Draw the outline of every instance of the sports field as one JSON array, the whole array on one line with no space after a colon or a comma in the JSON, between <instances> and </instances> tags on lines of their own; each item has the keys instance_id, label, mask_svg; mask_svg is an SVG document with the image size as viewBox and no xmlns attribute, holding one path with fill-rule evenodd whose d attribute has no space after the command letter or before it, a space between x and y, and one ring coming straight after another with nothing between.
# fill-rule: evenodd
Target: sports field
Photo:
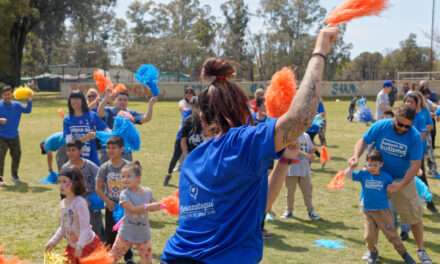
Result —
<instances>
[{"instance_id":1,"label":"sports field","mask_svg":"<svg viewBox=\"0 0 440 264\"><path fill-rule=\"evenodd\" d=\"M299 189L296 198L295 219L287 220L279 219L285 208L284 188L273 209L278 215L277 220L267 224L267 229L275 235L265 242L263 263L361 263L360 259L365 249L363 241L363 219L359 207L359 185L347 180L345 189L338 191L328 191L326 185L339 169L345 168L347 159L352 153L352 149L355 142L367 128L364 124L350 123L345 120L349 102L326 101L326 107L328 119L327 138L332 161L322 171L319 164L313 164L314 205L323 220L314 222L309 221ZM33 113L29 115L23 115L20 131L23 151L20 176L25 183L18 186L12 186L9 169L10 161L8 157L5 167L5 180L8 185L0 189L0 243L5 249L7 254L16 255L32 263L43 263L43 252L45 244L58 225L58 210L59 195L58 186L39 185L39 180L47 175L46 158L40 154L39 142L52 133L62 130L62 120L57 113L58 108L63 107L67 113L66 101L55 99L52 95L44 94L35 98ZM180 121L176 102L160 102L156 105L152 122L139 127L142 137L142 150L134 155L141 162L144 168L143 184L152 188L156 199L172 193L178 185L178 173L174 174L171 187L163 187L162 182L172 153L175 136ZM159 212L150 215L154 256L157 262L165 242L175 229L176 219ZM440 262L440 216L434 216L425 211L425 236L427 250L436 264ZM379 248L383 263L401 263L400 258L381 234ZM332 239L344 241L346 248L341 250L331 250L314 247L314 241L318 239ZM144 112L147 107L146 102L131 102L129 107ZM431 179L433 192L440 195L440 181ZM411 254L415 257L414 241L410 240L406 244ZM61 243L56 249L60 254L65 244ZM435 201L440 204L439 196L435 195ZM374 106L370 100L369 105Z\"/></svg>"}]
</instances>

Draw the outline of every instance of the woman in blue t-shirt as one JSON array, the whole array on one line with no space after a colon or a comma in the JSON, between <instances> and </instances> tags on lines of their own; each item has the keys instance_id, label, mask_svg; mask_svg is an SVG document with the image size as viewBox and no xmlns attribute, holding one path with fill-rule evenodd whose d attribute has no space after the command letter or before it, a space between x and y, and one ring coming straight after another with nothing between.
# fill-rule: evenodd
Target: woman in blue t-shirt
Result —
<instances>
[{"instance_id":1,"label":"woman in blue t-shirt","mask_svg":"<svg viewBox=\"0 0 440 264\"><path fill-rule=\"evenodd\" d=\"M237 263L244 264L261 262L263 250L263 238L261 225L266 208L271 205L282 187L289 165L298 152L296 147L286 149L271 174L268 181L268 167L278 153L282 151L304 132L311 122L319 100L319 89L326 57L339 31L335 28L324 28L319 34L315 49L300 87L293 102L287 112L277 120L272 120L253 126L247 123L252 117L247 104L247 98L243 91L230 79L235 73L233 66L225 60L213 58L206 60L203 66L201 77L209 82L208 87L201 92L199 98L202 124L215 136L200 145L189 154L182 166L179 185L179 222L175 233L166 243L160 263L172 264L181 263L226 263L230 264Z\"/></svg>"},{"instance_id":2,"label":"woman in blue t-shirt","mask_svg":"<svg viewBox=\"0 0 440 264\"><path fill-rule=\"evenodd\" d=\"M407 94L404 98L404 103L414 110L416 111L416 115L413 126L418 130L423 140L423 150L424 154L421 167L422 171L422 175L418 176L425 184L429 187L428 181L426 176L426 172L425 159L427 148L427 137L430 136L430 132L433 125L431 115L424 100L423 96L419 91L415 91ZM427 203L427 209L436 214L437 210L433 201Z\"/></svg>"},{"instance_id":3,"label":"woman in blue t-shirt","mask_svg":"<svg viewBox=\"0 0 440 264\"><path fill-rule=\"evenodd\" d=\"M73 91L68 98L68 103L69 115L64 118L63 129L63 134L67 142L71 142L78 139L84 143L81 152L82 157L94 162L98 167L100 164L97 151L96 138L96 131L102 131L107 129L105 122L97 116L95 112L89 110L85 96L79 91Z\"/></svg>"}]
</instances>

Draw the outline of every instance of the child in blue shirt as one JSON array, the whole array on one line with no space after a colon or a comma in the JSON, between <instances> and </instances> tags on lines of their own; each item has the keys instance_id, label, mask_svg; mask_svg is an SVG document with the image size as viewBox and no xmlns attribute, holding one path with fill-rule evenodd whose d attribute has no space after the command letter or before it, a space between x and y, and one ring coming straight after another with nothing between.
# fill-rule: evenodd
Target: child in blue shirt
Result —
<instances>
[{"instance_id":1,"label":"child in blue shirt","mask_svg":"<svg viewBox=\"0 0 440 264\"><path fill-rule=\"evenodd\" d=\"M363 209L366 222L365 239L370 252L368 262L372 264L377 263L379 257L376 245L379 229L383 233L396 250L402 257L406 264L412 263L416 263L413 258L409 255L398 234L394 225L393 215L390 209L388 198L387 189L388 185L392 184L393 180L392 176L381 169L383 165L383 160L379 151L374 150L367 155L367 164L364 170L357 171L353 171L353 167L349 167L345 172L347 176L351 176L353 180L361 183L364 198L363 203Z\"/></svg>"}]
</instances>

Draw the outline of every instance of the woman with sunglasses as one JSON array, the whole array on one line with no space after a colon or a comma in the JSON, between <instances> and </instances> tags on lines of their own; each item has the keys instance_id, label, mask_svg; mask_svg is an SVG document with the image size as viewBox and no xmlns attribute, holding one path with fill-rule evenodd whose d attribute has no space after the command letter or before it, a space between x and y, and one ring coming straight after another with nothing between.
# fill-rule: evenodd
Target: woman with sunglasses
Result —
<instances>
[{"instance_id":1,"label":"woman with sunglasses","mask_svg":"<svg viewBox=\"0 0 440 264\"><path fill-rule=\"evenodd\" d=\"M422 263L433 263L424 248L423 213L423 207L418 197L415 184L414 178L418 173L421 167L421 162L423 158L423 142L419 132L413 126L416 116L416 110L405 104L396 109L394 119L384 119L376 122L355 145L353 156L349 159L349 165L354 166L358 164L360 158L366 149L368 145L372 144L374 148L380 152L384 163L383 170L392 176L394 181L388 188L388 192L393 205L403 223L409 224L415 239L417 248L417 255Z\"/></svg>"},{"instance_id":2,"label":"woman with sunglasses","mask_svg":"<svg viewBox=\"0 0 440 264\"><path fill-rule=\"evenodd\" d=\"M404 103L412 109L416 111L416 117L414 123L414 127L418 130L421 135L423 142L423 149L424 157L422 160L421 169L422 167L422 175L419 176L422 181L428 186L429 186L426 174L425 157L428 153L428 150L433 150L427 146L430 141L428 138L433 127L433 124L430 112L427 107L427 105L423 96L420 92L416 91L407 94L404 98ZM433 201L427 203L427 209L434 213L438 212Z\"/></svg>"},{"instance_id":3,"label":"woman with sunglasses","mask_svg":"<svg viewBox=\"0 0 440 264\"><path fill-rule=\"evenodd\" d=\"M100 100L100 97L98 91L94 88L90 88L87 92L87 103L90 111L97 112Z\"/></svg>"}]
</instances>

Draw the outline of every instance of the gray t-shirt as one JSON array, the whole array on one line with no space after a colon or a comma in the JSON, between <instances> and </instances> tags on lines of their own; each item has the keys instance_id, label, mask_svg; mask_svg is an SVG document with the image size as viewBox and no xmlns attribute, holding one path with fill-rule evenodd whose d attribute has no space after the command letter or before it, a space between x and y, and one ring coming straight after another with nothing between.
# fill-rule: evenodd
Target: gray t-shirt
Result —
<instances>
[{"instance_id":1,"label":"gray t-shirt","mask_svg":"<svg viewBox=\"0 0 440 264\"><path fill-rule=\"evenodd\" d=\"M119 231L119 235L124 239L132 243L144 243L151 240L150 226L147 213L143 214L132 214L126 211L125 210L123 221ZM143 188L143 189L137 192L133 192L128 189L123 190L120 195L120 204L123 204L125 202L130 202L134 206L141 206L141 205L153 202L153 197L151 189L147 188Z\"/></svg>"},{"instance_id":2,"label":"gray t-shirt","mask_svg":"<svg viewBox=\"0 0 440 264\"><path fill-rule=\"evenodd\" d=\"M305 156L303 155L299 155L299 158L300 162L296 164L290 164L289 169L288 176L297 176L301 177L310 176L311 172L311 164L310 166L311 161ZM301 151L309 154L313 152L313 147L314 147L313 143L310 138L310 137L307 133L303 133L298 139L300 146Z\"/></svg>"},{"instance_id":3,"label":"gray t-shirt","mask_svg":"<svg viewBox=\"0 0 440 264\"><path fill-rule=\"evenodd\" d=\"M83 162L83 167L81 168L80 169L85 179L87 193L90 193L95 192L95 181L99 168L99 167L92 162L86 159L82 159L84 163ZM62 168L64 169L70 166L71 166L71 162L69 160L68 162L64 164Z\"/></svg>"},{"instance_id":4,"label":"gray t-shirt","mask_svg":"<svg viewBox=\"0 0 440 264\"><path fill-rule=\"evenodd\" d=\"M122 167L129 162L124 159L120 167L112 167L111 159L100 166L97 177L102 180L105 184L105 193L112 201L117 202L119 201L119 197L122 190L124 189L122 181L121 172Z\"/></svg>"},{"instance_id":5,"label":"gray t-shirt","mask_svg":"<svg viewBox=\"0 0 440 264\"><path fill-rule=\"evenodd\" d=\"M388 94L385 93L382 88L382 90L378 93L376 100L376 120L379 120L384 118L384 112L381 110L380 105L385 104L385 105L390 107L390 103Z\"/></svg>"}]
</instances>

